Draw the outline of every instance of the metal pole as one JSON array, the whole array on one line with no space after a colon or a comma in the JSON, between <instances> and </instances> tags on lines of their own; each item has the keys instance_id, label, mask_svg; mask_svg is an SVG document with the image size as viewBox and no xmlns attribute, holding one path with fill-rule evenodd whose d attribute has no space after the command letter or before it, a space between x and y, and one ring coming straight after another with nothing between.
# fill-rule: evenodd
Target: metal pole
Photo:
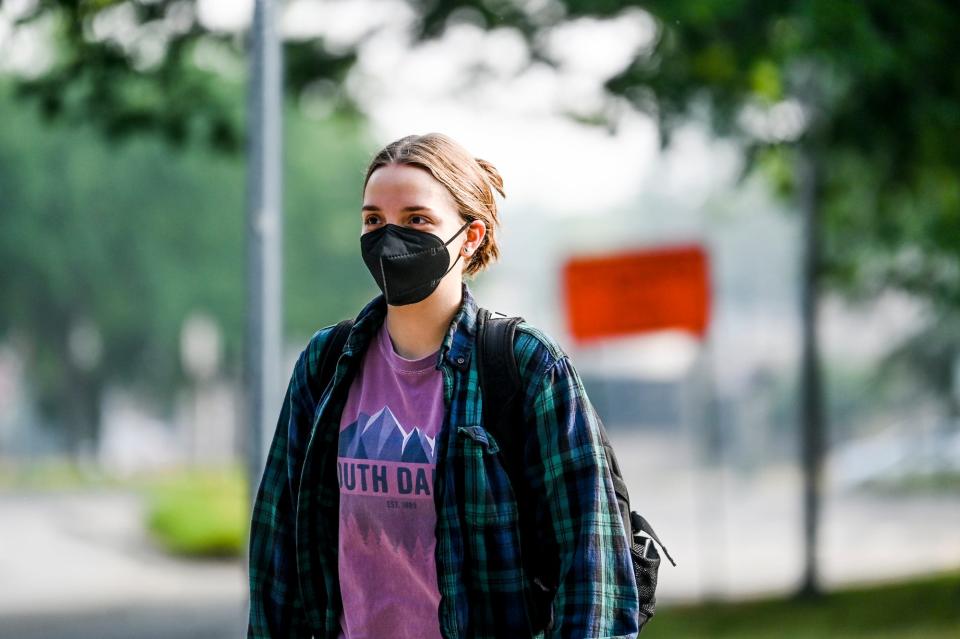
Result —
<instances>
[{"instance_id":1,"label":"metal pole","mask_svg":"<svg viewBox=\"0 0 960 639\"><path fill-rule=\"evenodd\" d=\"M722 598L727 591L726 550L726 532L724 472L724 434L721 427L715 368L712 331L708 329L703 337L697 360L697 374L698 378L696 401L698 412L698 424L702 430L700 434L700 464L697 470L699 487L697 516L700 533L701 581L701 596L704 601L716 601Z\"/></svg>"},{"instance_id":2,"label":"metal pole","mask_svg":"<svg viewBox=\"0 0 960 639\"><path fill-rule=\"evenodd\" d=\"M247 305L245 387L246 391L249 495L252 506L264 468L283 394L280 371L282 330L281 320L282 256L281 148L282 116L281 48L276 29L276 2L272 0L256 0L251 33L250 81L248 97L249 128L247 186Z\"/></svg>"}]
</instances>

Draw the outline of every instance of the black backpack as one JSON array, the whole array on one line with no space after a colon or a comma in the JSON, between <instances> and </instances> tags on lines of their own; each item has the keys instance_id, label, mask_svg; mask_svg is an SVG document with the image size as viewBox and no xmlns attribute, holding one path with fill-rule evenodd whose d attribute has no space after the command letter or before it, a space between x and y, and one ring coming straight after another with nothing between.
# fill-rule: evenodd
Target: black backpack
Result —
<instances>
[{"instance_id":1,"label":"black backpack","mask_svg":"<svg viewBox=\"0 0 960 639\"><path fill-rule=\"evenodd\" d=\"M557 588L556 563L550 560L551 553L537 537L532 516L535 510L529 506L531 499L521 478L523 471L521 431L510 426L519 422L517 415L522 409L521 382L513 348L516 325L522 321L523 317L494 317L485 307L478 310L476 343L480 386L483 399L483 425L495 438L518 503L521 549L524 541L538 540L531 546L537 550L532 553L521 553L521 559L528 574L536 575L532 580L537 589L528 603L533 633L551 629L553 625L552 601ZM655 613L655 593L660 556L652 540L661 547L671 564L677 565L646 519L630 508L628 492L612 447L602 423L598 420L602 442L629 544L639 597L639 613L638 626L640 630ZM354 320L346 319L337 324L325 350L320 369L319 387L324 389L332 377L336 362Z\"/></svg>"},{"instance_id":2,"label":"black backpack","mask_svg":"<svg viewBox=\"0 0 960 639\"><path fill-rule=\"evenodd\" d=\"M518 423L516 415L521 409L521 384L513 348L515 328L523 317L495 317L486 309L480 308L478 315L477 342L480 380L484 411L483 426L493 434L503 455L505 467L517 494L520 516L521 539L534 539L530 517L534 510L522 504L531 502L524 491L525 482L513 479L521 477L523 469L521 431L511 425ZM656 542L663 550L671 564L677 565L646 519L630 508L629 495L614 452L602 423L598 420L601 438L629 545L640 600L640 629L655 613L655 593L660 556L652 541ZM556 588L556 579L551 576L551 562L544 555L531 557L529 552L524 564L536 577L534 581L541 591L532 605L534 631L552 628L552 609L550 605ZM542 543L533 547L543 549Z\"/></svg>"}]
</instances>

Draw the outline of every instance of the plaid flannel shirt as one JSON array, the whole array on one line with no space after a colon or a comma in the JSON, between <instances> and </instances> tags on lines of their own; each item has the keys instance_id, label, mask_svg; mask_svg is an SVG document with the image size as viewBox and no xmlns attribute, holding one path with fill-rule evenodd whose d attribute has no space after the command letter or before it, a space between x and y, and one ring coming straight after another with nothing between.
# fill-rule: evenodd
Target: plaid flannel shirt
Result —
<instances>
[{"instance_id":1,"label":"plaid flannel shirt","mask_svg":"<svg viewBox=\"0 0 960 639\"><path fill-rule=\"evenodd\" d=\"M250 596L248 637L336 639L341 606L337 561L339 490L335 471L339 422L350 384L365 349L384 320L387 308L382 294L367 304L357 316L328 388L319 388L316 381L324 347L333 326L318 329L300 354L290 379L253 508L249 547ZM637 637L638 596L625 535L598 430L599 419L570 360L553 338L523 321L517 327L515 350L524 390L524 415L526 480L537 499L536 522L545 547L556 548L559 588L554 599L552 627L533 636L566 639ZM445 639L498 639L530 636L525 595L533 585L521 566L517 504L493 437L484 430L474 345L477 305L465 281L461 305L441 344L436 367L442 371L445 415L438 441L437 480L434 496L437 514L435 557L440 595L438 620Z\"/></svg>"}]
</instances>

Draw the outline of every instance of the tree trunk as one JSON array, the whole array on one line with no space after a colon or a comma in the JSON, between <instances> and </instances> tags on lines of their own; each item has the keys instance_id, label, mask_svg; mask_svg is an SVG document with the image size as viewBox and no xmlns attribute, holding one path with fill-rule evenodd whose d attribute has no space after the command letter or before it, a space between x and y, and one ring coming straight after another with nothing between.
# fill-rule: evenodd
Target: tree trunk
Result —
<instances>
[{"instance_id":1,"label":"tree trunk","mask_svg":"<svg viewBox=\"0 0 960 639\"><path fill-rule=\"evenodd\" d=\"M823 452L824 415L817 326L817 316L820 287L819 266L821 190L819 156L808 144L800 144L798 165L800 207L803 215L803 244L801 296L802 338L800 409L800 443L803 478L803 517L804 565L802 581L798 594L803 597L817 595L820 590L817 560L821 503L821 472Z\"/></svg>"}]
</instances>

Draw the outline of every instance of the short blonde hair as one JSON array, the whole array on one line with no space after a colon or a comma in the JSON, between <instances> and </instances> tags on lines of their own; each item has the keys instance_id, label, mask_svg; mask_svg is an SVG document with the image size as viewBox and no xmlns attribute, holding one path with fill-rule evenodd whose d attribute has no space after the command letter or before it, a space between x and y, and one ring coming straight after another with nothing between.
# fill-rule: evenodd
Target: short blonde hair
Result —
<instances>
[{"instance_id":1,"label":"short blonde hair","mask_svg":"<svg viewBox=\"0 0 960 639\"><path fill-rule=\"evenodd\" d=\"M375 155L367 169L363 184L363 192L371 175L376 169L393 164L403 164L423 168L448 189L457 204L458 211L464 221L481 220L487 229L484 238L468 262L464 273L471 276L485 269L488 264L499 258L499 250L496 239L496 230L500 225L498 210L493 190L505 197L502 178L496 168L488 161L473 157L463 146L444 134L434 132L421 135L409 135L390 143Z\"/></svg>"}]
</instances>

